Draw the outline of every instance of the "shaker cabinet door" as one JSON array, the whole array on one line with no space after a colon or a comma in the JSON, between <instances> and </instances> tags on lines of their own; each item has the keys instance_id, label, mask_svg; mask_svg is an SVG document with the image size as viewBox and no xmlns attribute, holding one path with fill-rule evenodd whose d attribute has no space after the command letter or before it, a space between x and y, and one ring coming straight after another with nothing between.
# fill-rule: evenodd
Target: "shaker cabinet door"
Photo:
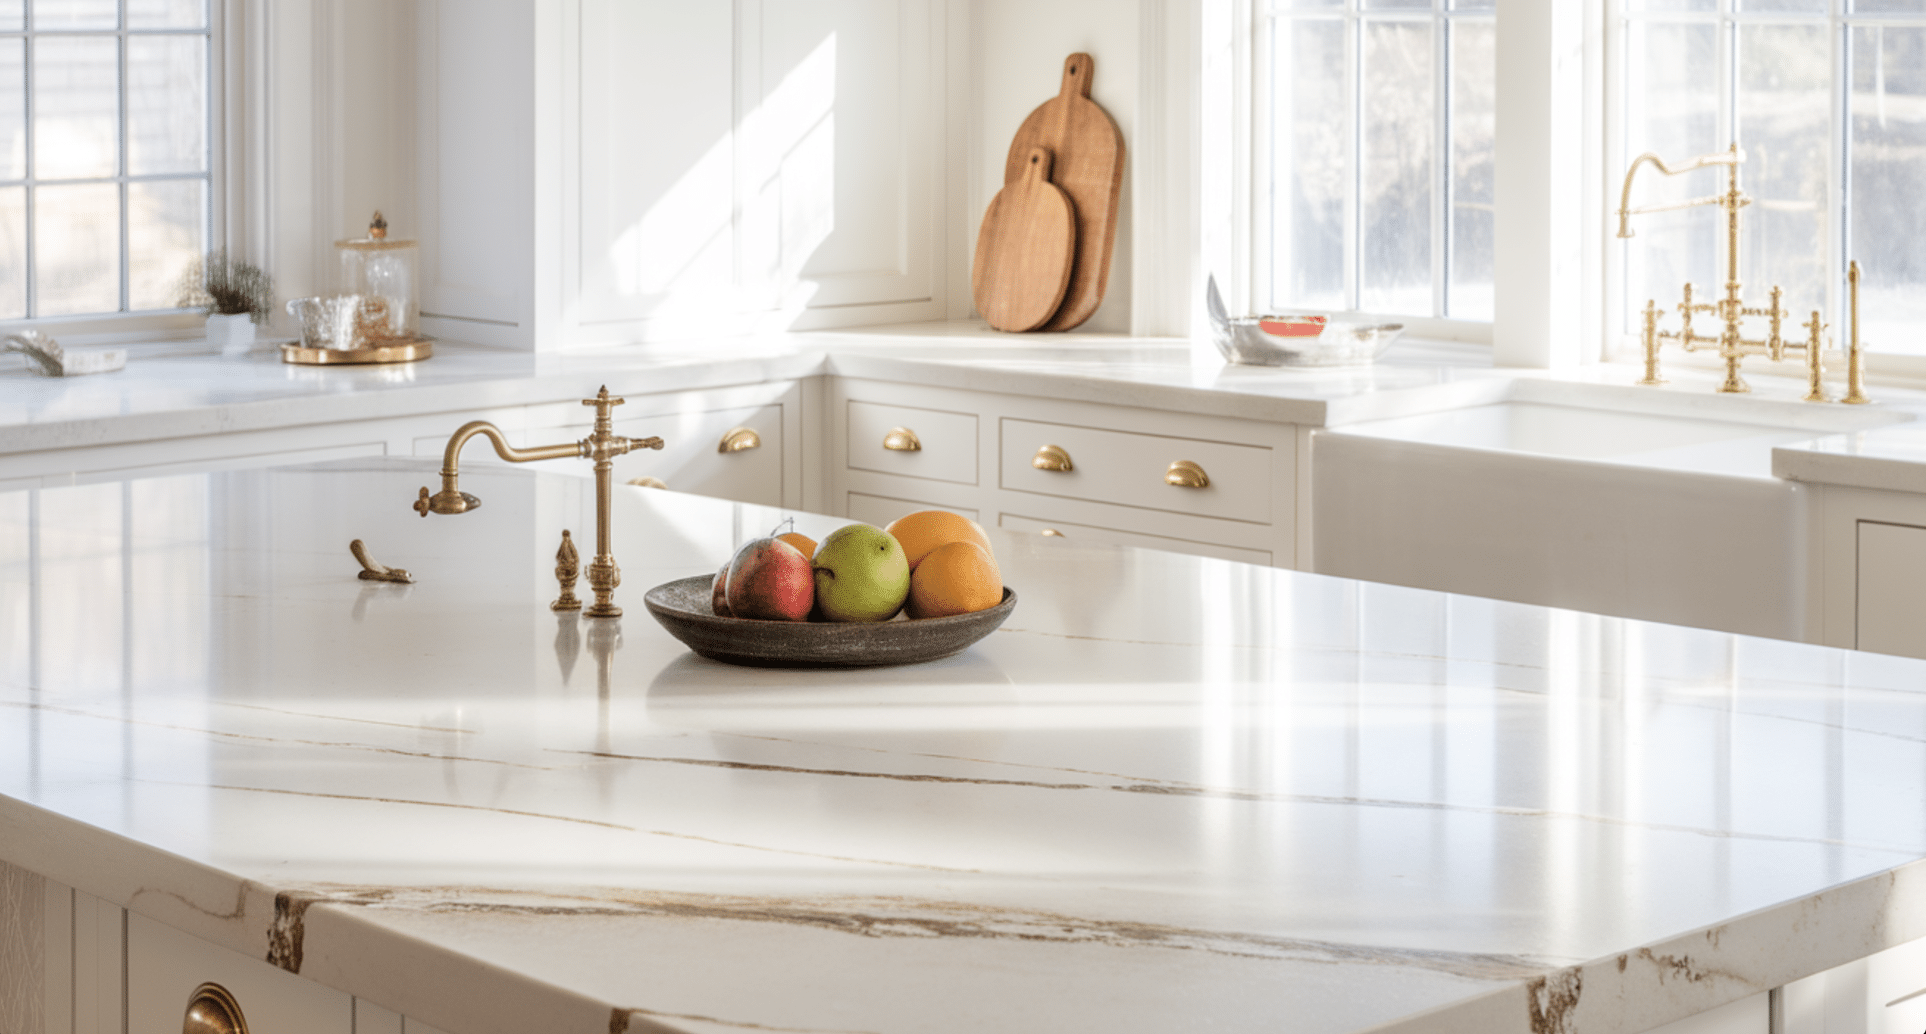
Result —
<instances>
[{"instance_id":1,"label":"shaker cabinet door","mask_svg":"<svg viewBox=\"0 0 1926 1034\"><path fill-rule=\"evenodd\" d=\"M249 1030L274 1034L354 1034L353 997L317 984L264 962L196 938L139 915L128 914L127 1010L129 1034L168 1034L181 1030L188 1005L204 983L220 984L239 1008Z\"/></svg>"},{"instance_id":2,"label":"shaker cabinet door","mask_svg":"<svg viewBox=\"0 0 1926 1034\"><path fill-rule=\"evenodd\" d=\"M1856 626L1856 649L1926 659L1926 528L1862 520L1858 522Z\"/></svg>"}]
</instances>

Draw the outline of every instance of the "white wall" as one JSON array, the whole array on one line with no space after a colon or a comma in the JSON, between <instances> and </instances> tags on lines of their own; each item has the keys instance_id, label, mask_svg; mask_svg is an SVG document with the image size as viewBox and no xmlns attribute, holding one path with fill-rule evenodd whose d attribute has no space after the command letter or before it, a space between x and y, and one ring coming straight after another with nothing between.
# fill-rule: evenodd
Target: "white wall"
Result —
<instances>
[{"instance_id":1,"label":"white wall","mask_svg":"<svg viewBox=\"0 0 1926 1034\"><path fill-rule=\"evenodd\" d=\"M962 254L972 256L983 213L1003 183L1004 164L1012 137L1027 114L1059 92L1063 61L1070 53L1087 52L1096 60L1091 97L1115 120L1125 139L1126 164L1109 284L1099 310L1079 330L1086 332L1131 333L1132 326L1134 191L1138 154L1138 119L1141 70L1140 4L1123 0L974 0L969 26L974 50L968 179L964 195L970 233Z\"/></svg>"},{"instance_id":2,"label":"white wall","mask_svg":"<svg viewBox=\"0 0 1926 1034\"><path fill-rule=\"evenodd\" d=\"M415 102L415 20L412 6L387 0L273 0L249 7L252 37L266 58L249 75L244 105L261 109L246 121L246 131L258 136L260 162L248 165L248 191L259 191L247 208L250 225L240 228L235 245L264 257L282 300L327 292L337 287L333 240L363 235L373 210L382 210L397 238L417 233L414 174Z\"/></svg>"},{"instance_id":3,"label":"white wall","mask_svg":"<svg viewBox=\"0 0 1926 1034\"><path fill-rule=\"evenodd\" d=\"M244 0L260 5L268 55L265 105L267 182L259 237L286 298L334 289L333 240L361 233L373 208L383 209L394 235L423 240L425 330L436 335L526 349L973 316L968 277L977 227L1000 182L1008 141L1026 114L1057 92L1064 56L1085 50L1098 61L1093 95L1123 130L1128 158L1106 301L1082 331L1182 333L1190 311L1192 169L1197 159L1184 38L1198 0L734 0ZM1158 193L1147 207L1136 194L1147 181Z\"/></svg>"}]
</instances>

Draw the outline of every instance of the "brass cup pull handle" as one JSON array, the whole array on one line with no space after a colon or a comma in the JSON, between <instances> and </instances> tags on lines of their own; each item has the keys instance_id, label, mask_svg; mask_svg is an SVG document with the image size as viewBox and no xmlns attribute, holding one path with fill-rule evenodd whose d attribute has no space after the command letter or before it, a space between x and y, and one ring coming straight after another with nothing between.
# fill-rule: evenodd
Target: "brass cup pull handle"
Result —
<instances>
[{"instance_id":1,"label":"brass cup pull handle","mask_svg":"<svg viewBox=\"0 0 1926 1034\"><path fill-rule=\"evenodd\" d=\"M1038 449L1031 462L1033 467L1040 470L1056 472L1071 472L1074 468L1071 458L1065 449L1053 444L1047 444Z\"/></svg>"},{"instance_id":2,"label":"brass cup pull handle","mask_svg":"<svg viewBox=\"0 0 1926 1034\"><path fill-rule=\"evenodd\" d=\"M1199 489L1208 487L1211 481L1205 471L1196 463L1186 460L1181 460L1171 463L1165 475L1165 483L1176 487Z\"/></svg>"},{"instance_id":3,"label":"brass cup pull handle","mask_svg":"<svg viewBox=\"0 0 1926 1034\"><path fill-rule=\"evenodd\" d=\"M732 453L756 449L762 444L760 437L755 430L745 427L736 427L725 433L719 443L718 453Z\"/></svg>"},{"instance_id":4,"label":"brass cup pull handle","mask_svg":"<svg viewBox=\"0 0 1926 1034\"><path fill-rule=\"evenodd\" d=\"M1066 537L1062 532L1055 528L1047 527L1041 530L1040 535L1047 537Z\"/></svg>"},{"instance_id":5,"label":"brass cup pull handle","mask_svg":"<svg viewBox=\"0 0 1926 1034\"><path fill-rule=\"evenodd\" d=\"M905 427L898 426L887 433L883 441L883 446L886 450L895 451L913 452L920 451L922 447L919 439L915 432Z\"/></svg>"},{"instance_id":6,"label":"brass cup pull handle","mask_svg":"<svg viewBox=\"0 0 1926 1034\"><path fill-rule=\"evenodd\" d=\"M649 476L630 479L627 484L631 486L656 489L668 489L667 484L660 479Z\"/></svg>"},{"instance_id":7,"label":"brass cup pull handle","mask_svg":"<svg viewBox=\"0 0 1926 1034\"><path fill-rule=\"evenodd\" d=\"M193 993L186 1008L183 1025L183 1034L247 1034L248 1029L241 1010L233 995L217 983L203 983Z\"/></svg>"}]
</instances>

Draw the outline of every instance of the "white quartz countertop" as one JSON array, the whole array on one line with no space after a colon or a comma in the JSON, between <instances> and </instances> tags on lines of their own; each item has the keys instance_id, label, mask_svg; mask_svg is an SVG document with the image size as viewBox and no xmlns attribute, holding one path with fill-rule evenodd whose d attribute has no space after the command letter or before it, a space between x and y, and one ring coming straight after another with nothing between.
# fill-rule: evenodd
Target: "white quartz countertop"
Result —
<instances>
[{"instance_id":1,"label":"white quartz countertop","mask_svg":"<svg viewBox=\"0 0 1926 1034\"><path fill-rule=\"evenodd\" d=\"M395 366L306 367L283 364L271 349L226 359L193 342L138 350L123 372L57 380L34 376L16 359L0 358L0 454L577 399L605 384L616 394L635 395L799 378L824 373L1314 425L1455 404L1451 385L1468 385L1473 393L1503 386L1493 381L1488 349L1418 340L1400 344L1380 363L1366 368L1301 370L1238 367L1196 357L1189 341L1077 334L1007 336L966 324L931 324L858 332L796 334L534 354L441 341L429 361Z\"/></svg>"},{"instance_id":2,"label":"white quartz countertop","mask_svg":"<svg viewBox=\"0 0 1926 1034\"><path fill-rule=\"evenodd\" d=\"M408 506L433 465L396 459L0 493L0 858L456 1034L556 1031L1459 1031L1498 1034L1641 1031L1926 934L1926 663L991 530L1018 608L1003 628L954 659L915 667L809 672L739 669L694 658L646 615L645 587L711 569L781 512L670 493L618 489L615 537L627 617L604 624L546 610L560 529L591 534L592 486L580 479L477 465L462 481L485 505L462 517L418 519ZM356 581L346 542L358 536L377 560L414 571L412 587ZM820 534L840 521L800 515L801 531Z\"/></svg>"},{"instance_id":3,"label":"white quartz countertop","mask_svg":"<svg viewBox=\"0 0 1926 1034\"><path fill-rule=\"evenodd\" d=\"M1914 493L1926 493L1926 428L1911 424L1829 436L1774 448L1772 466L1774 476L1801 481Z\"/></svg>"},{"instance_id":4,"label":"white quartz countertop","mask_svg":"<svg viewBox=\"0 0 1926 1034\"><path fill-rule=\"evenodd\" d=\"M1926 414L1926 392L1883 387L1873 408L1799 403L1804 385L1786 377L1756 376L1753 396L1715 396L1716 373L1687 366L1667 371L1672 382L1658 389L1633 386L1637 368L1610 364L1560 371L1493 368L1486 347L1406 338L1368 367L1317 370L1235 367L1189 341L1086 334L1000 334L973 323L936 323L531 354L443 341L430 361L388 367L306 367L283 364L273 349L225 359L196 341L137 348L125 371L59 380L32 376L18 357L0 357L0 455L435 413L459 415L495 407L575 400L606 384L615 394L636 395L788 380L824 374L1332 428L1475 448L1519 451L1708 473L1926 491L1926 468L1916 461L1920 432L1890 429ZM1456 411L1519 404L1628 415L1632 422L1693 421L1678 449L1600 451L1599 444L1637 439L1641 428L1575 426L1570 436L1519 435L1515 419L1449 418Z\"/></svg>"}]
</instances>

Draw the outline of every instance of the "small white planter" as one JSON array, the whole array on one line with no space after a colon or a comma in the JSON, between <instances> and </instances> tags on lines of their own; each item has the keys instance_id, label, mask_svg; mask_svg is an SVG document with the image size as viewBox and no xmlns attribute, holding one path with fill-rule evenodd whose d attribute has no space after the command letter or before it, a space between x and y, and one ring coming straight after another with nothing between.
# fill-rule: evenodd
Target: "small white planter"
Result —
<instances>
[{"instance_id":1,"label":"small white planter","mask_svg":"<svg viewBox=\"0 0 1926 1034\"><path fill-rule=\"evenodd\" d=\"M210 314L206 320L206 334L208 342L217 347L223 356L241 356L252 350L257 330L249 313L236 314Z\"/></svg>"}]
</instances>

